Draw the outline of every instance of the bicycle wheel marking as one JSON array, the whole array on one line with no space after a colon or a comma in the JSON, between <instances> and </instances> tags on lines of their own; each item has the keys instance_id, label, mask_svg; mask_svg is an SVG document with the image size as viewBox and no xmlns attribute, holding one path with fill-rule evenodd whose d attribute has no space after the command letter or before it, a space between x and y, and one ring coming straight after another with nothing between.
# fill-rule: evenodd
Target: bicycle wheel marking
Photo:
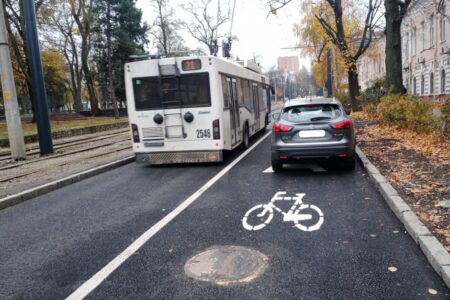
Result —
<instances>
[{"instance_id":1,"label":"bicycle wheel marking","mask_svg":"<svg viewBox=\"0 0 450 300\"><path fill-rule=\"evenodd\" d=\"M283 222L293 222L296 228L306 232L318 231L324 223L324 215L320 208L315 205L307 204L303 204L304 193L297 193L292 197L287 197L286 192L282 191L283 192L277 192L267 204L259 204L253 207L246 212L242 220L243 228L249 231L255 231L263 229L266 226L272 221L275 209L283 215ZM294 202L288 212L284 212L274 204L278 201L292 201ZM310 223L312 219L315 223Z\"/></svg>"}]
</instances>

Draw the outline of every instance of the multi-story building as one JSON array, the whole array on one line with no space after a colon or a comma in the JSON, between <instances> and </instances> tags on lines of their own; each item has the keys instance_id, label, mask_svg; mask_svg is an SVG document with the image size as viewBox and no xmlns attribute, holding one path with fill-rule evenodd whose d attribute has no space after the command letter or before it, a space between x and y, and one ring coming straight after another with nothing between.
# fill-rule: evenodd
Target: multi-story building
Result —
<instances>
[{"instance_id":1,"label":"multi-story building","mask_svg":"<svg viewBox=\"0 0 450 300\"><path fill-rule=\"evenodd\" d=\"M278 57L278 70L279 70L283 73L291 73L296 74L298 73L300 69L299 64L299 57L297 56L288 56L284 57Z\"/></svg>"},{"instance_id":2,"label":"multi-story building","mask_svg":"<svg viewBox=\"0 0 450 300\"><path fill-rule=\"evenodd\" d=\"M370 47L366 51L360 58L358 62L358 71L359 79L361 90L364 90L371 86L376 80L386 75L385 60L385 45L386 41L384 33L381 33L376 35Z\"/></svg>"},{"instance_id":3,"label":"multi-story building","mask_svg":"<svg viewBox=\"0 0 450 300\"><path fill-rule=\"evenodd\" d=\"M413 0L410 5L408 11L403 19L401 31L402 35L402 53L403 75L404 84L409 93L422 96L426 96L434 99L443 97L450 92L450 1L446 0L442 1L426 0ZM440 1L443 5L439 5Z\"/></svg>"}]
</instances>

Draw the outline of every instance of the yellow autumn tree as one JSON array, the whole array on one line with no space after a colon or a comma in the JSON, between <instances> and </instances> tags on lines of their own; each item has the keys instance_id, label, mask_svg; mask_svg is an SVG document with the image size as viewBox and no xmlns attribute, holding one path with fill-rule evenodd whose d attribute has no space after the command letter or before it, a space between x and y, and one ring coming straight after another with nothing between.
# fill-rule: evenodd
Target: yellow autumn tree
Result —
<instances>
[{"instance_id":1,"label":"yellow autumn tree","mask_svg":"<svg viewBox=\"0 0 450 300\"><path fill-rule=\"evenodd\" d=\"M303 2L303 8L304 16L301 23L294 26L294 31L299 39L303 53L309 56L313 59L312 68L314 79L319 86L322 86L327 77L326 54L329 49L334 55L332 63L333 76L338 82L333 84L334 94L349 92L348 79L348 71L354 67L349 63L355 63L349 60L353 53L357 52L363 35L364 25L360 22L365 16L365 11L363 6L355 1L347 0L342 0L342 5L345 9L342 19L346 44L348 48L344 54L336 45L336 41L332 42L329 34L325 29L322 23L325 21L331 26L331 30L336 31L335 24L335 15L329 1L322 0L318 2L309 1ZM337 85L338 90L334 91Z\"/></svg>"},{"instance_id":2,"label":"yellow autumn tree","mask_svg":"<svg viewBox=\"0 0 450 300\"><path fill-rule=\"evenodd\" d=\"M61 52L56 49L50 49L52 48L43 50L41 54L46 87L47 93L53 93L60 94L60 93L64 94L66 87L67 82L65 61L63 56Z\"/></svg>"}]
</instances>

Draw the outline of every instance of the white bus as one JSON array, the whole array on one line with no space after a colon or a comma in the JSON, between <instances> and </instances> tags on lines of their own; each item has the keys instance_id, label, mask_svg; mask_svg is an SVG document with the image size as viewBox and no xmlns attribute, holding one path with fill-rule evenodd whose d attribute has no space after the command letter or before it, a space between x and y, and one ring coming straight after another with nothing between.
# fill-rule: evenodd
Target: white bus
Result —
<instances>
[{"instance_id":1,"label":"white bus","mask_svg":"<svg viewBox=\"0 0 450 300\"><path fill-rule=\"evenodd\" d=\"M125 80L128 114L130 120L134 154L138 163L162 164L177 163L221 162L224 150L232 150L239 146L246 148L249 142L249 138L265 128L270 123L270 87L267 79L261 72L258 66L249 62L239 63L228 59L211 56L200 57L180 57L149 59L131 62L125 65Z\"/></svg>"}]
</instances>

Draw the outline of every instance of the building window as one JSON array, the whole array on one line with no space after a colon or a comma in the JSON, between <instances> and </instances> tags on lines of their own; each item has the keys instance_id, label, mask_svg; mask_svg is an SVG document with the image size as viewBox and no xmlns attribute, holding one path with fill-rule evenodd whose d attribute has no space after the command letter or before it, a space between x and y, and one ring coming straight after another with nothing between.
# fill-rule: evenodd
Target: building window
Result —
<instances>
[{"instance_id":1,"label":"building window","mask_svg":"<svg viewBox=\"0 0 450 300\"><path fill-rule=\"evenodd\" d=\"M430 17L430 33L429 31L430 39L430 47L433 47L434 45L434 36L435 32L434 23L434 15L433 13Z\"/></svg>"},{"instance_id":2,"label":"building window","mask_svg":"<svg viewBox=\"0 0 450 300\"><path fill-rule=\"evenodd\" d=\"M404 39L404 43L403 43L405 46L404 51L405 49L405 54L404 56L407 62L409 59L409 50L410 52L409 45L409 33Z\"/></svg>"},{"instance_id":3,"label":"building window","mask_svg":"<svg viewBox=\"0 0 450 300\"><path fill-rule=\"evenodd\" d=\"M421 78L421 93L419 94L424 95L424 83L425 85L424 75L422 75Z\"/></svg>"},{"instance_id":4,"label":"building window","mask_svg":"<svg viewBox=\"0 0 450 300\"><path fill-rule=\"evenodd\" d=\"M425 26L424 22L421 23L420 34L420 49L421 51L425 50Z\"/></svg>"},{"instance_id":5,"label":"building window","mask_svg":"<svg viewBox=\"0 0 450 300\"><path fill-rule=\"evenodd\" d=\"M434 73L431 73L430 76L430 83L429 90L430 94L434 94Z\"/></svg>"},{"instance_id":6,"label":"building window","mask_svg":"<svg viewBox=\"0 0 450 300\"><path fill-rule=\"evenodd\" d=\"M416 85L416 77L414 77L413 80L413 95L416 95L417 94Z\"/></svg>"},{"instance_id":7,"label":"building window","mask_svg":"<svg viewBox=\"0 0 450 300\"><path fill-rule=\"evenodd\" d=\"M446 11L445 5L443 5L440 12L440 39L441 41L445 41L446 37L446 24L445 20L446 16L445 15L445 9Z\"/></svg>"},{"instance_id":8,"label":"building window","mask_svg":"<svg viewBox=\"0 0 450 300\"><path fill-rule=\"evenodd\" d=\"M445 70L442 70L441 73L441 94L445 94L446 90L446 74Z\"/></svg>"}]
</instances>

